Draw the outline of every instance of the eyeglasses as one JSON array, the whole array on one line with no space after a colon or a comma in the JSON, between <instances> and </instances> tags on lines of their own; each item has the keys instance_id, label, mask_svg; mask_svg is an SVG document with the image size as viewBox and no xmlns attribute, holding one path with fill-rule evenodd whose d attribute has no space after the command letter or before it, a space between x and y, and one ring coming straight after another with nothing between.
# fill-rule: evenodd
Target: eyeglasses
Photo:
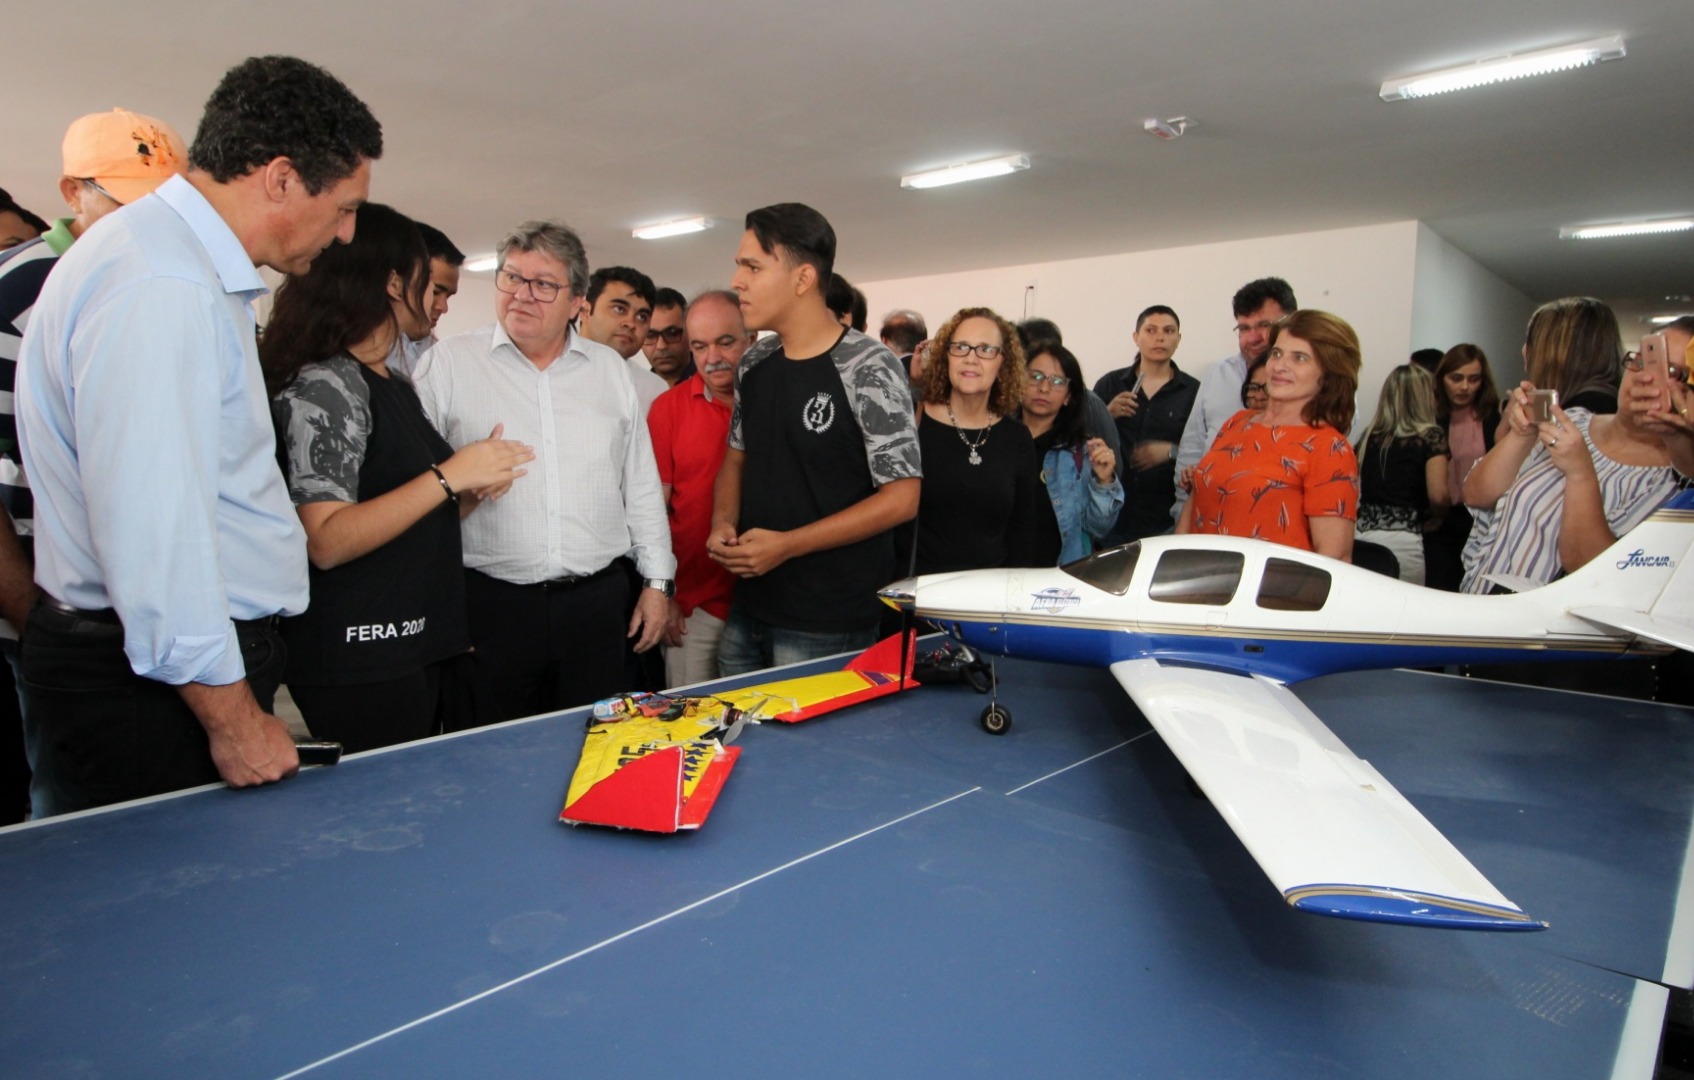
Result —
<instances>
[{"instance_id":1,"label":"eyeglasses","mask_svg":"<svg viewBox=\"0 0 1694 1080\"><path fill-rule=\"evenodd\" d=\"M685 336L685 327L678 326L661 329L649 329L645 335L645 341L649 343L655 342L662 338L666 342L674 344L682 341Z\"/></svg>"},{"instance_id":2,"label":"eyeglasses","mask_svg":"<svg viewBox=\"0 0 1694 1080\"><path fill-rule=\"evenodd\" d=\"M986 344L974 344L958 341L948 343L947 351L953 356L964 357L974 352L983 359L992 359L1000 355L1002 349L1000 345Z\"/></svg>"},{"instance_id":3,"label":"eyeglasses","mask_svg":"<svg viewBox=\"0 0 1694 1080\"><path fill-rule=\"evenodd\" d=\"M1045 384L1055 390L1061 390L1068 386L1070 379L1064 376L1050 376L1040 371L1028 371L1027 376L1028 380L1038 386Z\"/></svg>"},{"instance_id":4,"label":"eyeglasses","mask_svg":"<svg viewBox=\"0 0 1694 1080\"><path fill-rule=\"evenodd\" d=\"M527 278L511 271L502 269L496 273L495 283L498 290L509 295L518 295L525 285L529 286L531 294L535 301L542 303L550 303L557 298L564 286L560 283L542 279Z\"/></svg>"},{"instance_id":5,"label":"eyeglasses","mask_svg":"<svg viewBox=\"0 0 1694 1080\"><path fill-rule=\"evenodd\" d=\"M1645 360L1639 353L1632 351L1625 353L1622 359L1623 368L1633 371L1640 371L1644 369ZM1685 365L1672 362L1667 365L1667 374L1670 379L1680 382L1687 381L1688 369Z\"/></svg>"},{"instance_id":6,"label":"eyeglasses","mask_svg":"<svg viewBox=\"0 0 1694 1080\"><path fill-rule=\"evenodd\" d=\"M1243 389L1245 394L1250 395L1259 394L1263 394L1267 392L1267 388L1266 384L1260 383L1246 383Z\"/></svg>"},{"instance_id":7,"label":"eyeglasses","mask_svg":"<svg viewBox=\"0 0 1694 1080\"><path fill-rule=\"evenodd\" d=\"M125 205L122 200L118 199L114 196L95 180L91 178L79 178L79 182L85 185L106 198L115 204L121 206Z\"/></svg>"},{"instance_id":8,"label":"eyeglasses","mask_svg":"<svg viewBox=\"0 0 1694 1080\"><path fill-rule=\"evenodd\" d=\"M1234 330L1239 336L1255 331L1267 331L1277 324L1275 320L1262 320L1250 324L1238 323L1234 326Z\"/></svg>"}]
</instances>

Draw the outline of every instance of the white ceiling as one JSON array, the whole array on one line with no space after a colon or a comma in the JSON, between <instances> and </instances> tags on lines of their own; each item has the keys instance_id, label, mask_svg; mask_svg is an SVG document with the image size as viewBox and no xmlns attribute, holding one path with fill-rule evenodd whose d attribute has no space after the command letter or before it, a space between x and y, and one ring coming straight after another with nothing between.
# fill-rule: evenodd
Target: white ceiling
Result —
<instances>
[{"instance_id":1,"label":"white ceiling","mask_svg":"<svg viewBox=\"0 0 1694 1080\"><path fill-rule=\"evenodd\" d=\"M865 0L827 5L653 0L386 4L294 0L290 3L12 0L0 84L0 185L45 216L53 216L60 136L76 115L120 105L170 120L190 139L203 101L225 68L250 53L290 52L329 67L369 103L384 125L388 151L374 173L373 196L444 229L468 252L488 251L504 228L527 216L561 216L581 231L595 264L630 263L685 291L726 279L745 210L779 200L807 201L836 225L842 274L872 280L1419 218L1535 299L1589 292L1637 309L1665 310L1664 296L1694 292L1694 234L1604 242L1559 241L1560 224L1694 213L1694 10L1687 0L1505 0L1283 0L1255 5L1228 0L1048 0ZM1589 69L1420 102L1383 103L1376 94L1382 80L1498 53L1533 49L1618 32L1630 55ZM1030 154L1034 167L1009 178L922 193L899 188L902 172L1011 151ZM721 222L706 233L656 243L630 239L632 226L699 213ZM1145 117L1193 116L1199 126L1170 144L1142 132Z\"/></svg>"}]
</instances>

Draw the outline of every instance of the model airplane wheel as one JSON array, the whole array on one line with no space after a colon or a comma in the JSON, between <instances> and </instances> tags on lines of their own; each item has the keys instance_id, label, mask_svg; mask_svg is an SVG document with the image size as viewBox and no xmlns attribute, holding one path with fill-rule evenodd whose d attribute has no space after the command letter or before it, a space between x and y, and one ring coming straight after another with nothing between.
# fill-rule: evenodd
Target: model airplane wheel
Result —
<instances>
[{"instance_id":1,"label":"model airplane wheel","mask_svg":"<svg viewBox=\"0 0 1694 1080\"><path fill-rule=\"evenodd\" d=\"M1002 735L1009 731L1012 724L1012 716L1008 709L997 704L992 704L983 710L980 721L984 729L991 734Z\"/></svg>"}]
</instances>

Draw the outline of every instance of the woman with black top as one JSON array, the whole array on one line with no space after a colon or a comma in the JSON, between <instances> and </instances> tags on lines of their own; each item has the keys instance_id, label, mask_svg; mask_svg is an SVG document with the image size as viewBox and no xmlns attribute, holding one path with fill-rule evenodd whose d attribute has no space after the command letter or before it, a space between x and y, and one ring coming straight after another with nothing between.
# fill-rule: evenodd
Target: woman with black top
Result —
<instances>
[{"instance_id":1,"label":"woman with black top","mask_svg":"<svg viewBox=\"0 0 1694 1080\"><path fill-rule=\"evenodd\" d=\"M1356 445L1361 489L1354 539L1383 546L1396 556L1400 579L1421 586L1425 581L1422 527L1429 508L1446 506L1453 500L1448 481L1449 456L1444 431L1435 423L1432 379L1422 368L1408 364L1395 367L1386 378L1372 423Z\"/></svg>"},{"instance_id":2,"label":"woman with black top","mask_svg":"<svg viewBox=\"0 0 1694 1080\"><path fill-rule=\"evenodd\" d=\"M427 336L428 255L414 222L384 205L367 203L359 209L354 240L319 253L307 274L290 276L280 288L259 351L271 392L284 474L307 536L311 593L308 611L281 626L290 653L284 680L314 737L338 741L351 752L423 737L438 729L444 668L469 650L459 523L484 497L495 497L523 473L531 448L493 436L454 452L428 422L410 382L388 370L388 360L403 355L404 338Z\"/></svg>"},{"instance_id":3,"label":"woman with black top","mask_svg":"<svg viewBox=\"0 0 1694 1080\"><path fill-rule=\"evenodd\" d=\"M1426 586L1447 591L1458 592L1463 575L1462 556L1474 519L1459 497L1466 474L1494 446L1501 399L1484 352L1474 344L1455 345L1444 354L1436 369L1434 382L1436 421L1446 435L1448 450L1448 489L1453 498L1451 506L1432 512L1434 526L1424 537Z\"/></svg>"},{"instance_id":4,"label":"woman with black top","mask_svg":"<svg viewBox=\"0 0 1694 1080\"><path fill-rule=\"evenodd\" d=\"M1060 542L1053 510L1040 481L1041 463L1028 428L1014 417L1021 400L1025 378L1023 353L1014 328L989 308L968 308L957 313L931 340L918 430L924 475L916 533L916 573L997 567L1057 565ZM902 529L901 556L909 562L912 527Z\"/></svg>"}]
</instances>

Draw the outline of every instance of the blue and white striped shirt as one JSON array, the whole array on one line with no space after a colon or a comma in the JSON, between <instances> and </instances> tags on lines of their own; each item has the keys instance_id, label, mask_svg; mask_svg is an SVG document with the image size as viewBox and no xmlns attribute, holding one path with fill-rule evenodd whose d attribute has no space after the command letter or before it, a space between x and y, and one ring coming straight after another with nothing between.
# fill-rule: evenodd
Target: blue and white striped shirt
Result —
<instances>
[{"instance_id":1,"label":"blue and white striped shirt","mask_svg":"<svg viewBox=\"0 0 1694 1080\"><path fill-rule=\"evenodd\" d=\"M1491 510L1473 510L1475 520L1463 554L1465 574L1461 587L1463 592L1485 594L1493 587L1486 577L1494 573L1525 578L1544 584L1555 580L1564 570L1558 549L1566 481L1543 444L1537 443L1509 489ZM1678 485L1677 473L1669 466L1634 466L1615 461L1598 451L1588 434L1593 414L1582 408L1571 408L1565 414L1583 436L1593 460L1608 525L1614 535L1619 537L1646 518Z\"/></svg>"}]
</instances>

